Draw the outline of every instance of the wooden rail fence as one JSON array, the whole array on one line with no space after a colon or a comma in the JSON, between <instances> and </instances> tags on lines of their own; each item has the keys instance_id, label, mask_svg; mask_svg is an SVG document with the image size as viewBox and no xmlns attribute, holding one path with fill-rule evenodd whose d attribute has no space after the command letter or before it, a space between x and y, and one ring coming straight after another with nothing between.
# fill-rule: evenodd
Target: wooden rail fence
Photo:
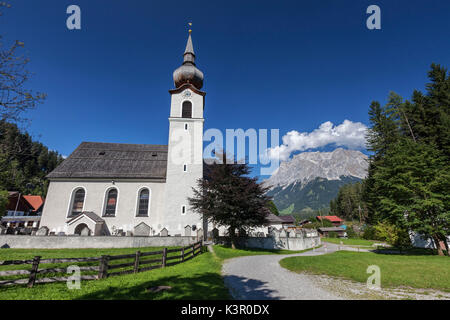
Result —
<instances>
[{"instance_id":1,"label":"wooden rail fence","mask_svg":"<svg viewBox=\"0 0 450 320\"><path fill-rule=\"evenodd\" d=\"M187 261L204 251L202 240L191 245L175 249L170 249L164 248L160 251L146 252L137 251L136 253L119 255L104 255L100 257L76 258L42 259L39 255L29 260L18 260L0 261L0 266L13 265L31 265L31 270L0 270L0 277L4 277L22 275L28 275L24 278L5 280L0 280L0 286L5 285L26 284L30 288L39 283L66 282L71 278L58 276L40 278L38 275L51 274L66 273L67 267L38 268L43 264L92 263L97 263L97 265L87 266L79 266L80 271L95 273L81 276L79 280L88 280L103 279L112 276L142 272L174 265ZM170 253L176 253L179 252L179 255L167 255ZM110 263L118 260L119 263ZM157 258L153 256L162 255Z\"/></svg>"}]
</instances>

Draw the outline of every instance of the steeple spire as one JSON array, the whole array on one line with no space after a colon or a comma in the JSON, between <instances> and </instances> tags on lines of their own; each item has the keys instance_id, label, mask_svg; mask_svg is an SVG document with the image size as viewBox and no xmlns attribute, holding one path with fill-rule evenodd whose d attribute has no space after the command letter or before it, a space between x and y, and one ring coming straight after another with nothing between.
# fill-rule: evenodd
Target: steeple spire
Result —
<instances>
[{"instance_id":1,"label":"steeple spire","mask_svg":"<svg viewBox=\"0 0 450 320\"><path fill-rule=\"evenodd\" d=\"M188 63L192 63L194 66L195 64L195 55L193 47L192 39L191 35L192 31L193 30L189 29L189 34L187 42L186 47L184 54L183 64ZM192 23L189 23L190 26L192 26Z\"/></svg>"},{"instance_id":2,"label":"steeple spire","mask_svg":"<svg viewBox=\"0 0 450 320\"><path fill-rule=\"evenodd\" d=\"M189 35L187 41L185 50L183 56L183 61L182 65L174 71L173 76L175 87L177 88L184 84L188 83L192 85L199 90L203 87L203 73L196 67L195 62L195 56L191 34L193 30L189 29ZM189 22L189 26L193 25Z\"/></svg>"}]
</instances>

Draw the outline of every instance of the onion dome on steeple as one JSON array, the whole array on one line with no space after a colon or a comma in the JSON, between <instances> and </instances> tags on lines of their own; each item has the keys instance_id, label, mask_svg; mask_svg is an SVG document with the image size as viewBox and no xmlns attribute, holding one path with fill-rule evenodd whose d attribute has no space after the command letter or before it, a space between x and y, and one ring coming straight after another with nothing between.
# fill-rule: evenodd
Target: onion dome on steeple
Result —
<instances>
[{"instance_id":1,"label":"onion dome on steeple","mask_svg":"<svg viewBox=\"0 0 450 320\"><path fill-rule=\"evenodd\" d=\"M183 64L173 72L173 78L176 89L187 83L192 84L196 89L200 90L203 85L203 81L204 77L202 72L195 66L195 56L192 41L191 34L191 30L189 30L189 36L187 42L186 48L184 54Z\"/></svg>"}]
</instances>

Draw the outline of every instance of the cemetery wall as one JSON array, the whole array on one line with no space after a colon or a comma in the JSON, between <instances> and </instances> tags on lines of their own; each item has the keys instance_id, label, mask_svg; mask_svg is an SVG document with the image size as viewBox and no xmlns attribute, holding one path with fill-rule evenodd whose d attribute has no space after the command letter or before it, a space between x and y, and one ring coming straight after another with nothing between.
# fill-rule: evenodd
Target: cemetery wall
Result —
<instances>
[{"instance_id":1,"label":"cemetery wall","mask_svg":"<svg viewBox=\"0 0 450 320\"><path fill-rule=\"evenodd\" d=\"M0 248L28 248L51 249L78 248L127 248L150 247L186 246L194 243L198 241L196 236L170 236L166 237L152 236L154 237L146 236L63 236L38 236L16 235L0 235Z\"/></svg>"}]
</instances>

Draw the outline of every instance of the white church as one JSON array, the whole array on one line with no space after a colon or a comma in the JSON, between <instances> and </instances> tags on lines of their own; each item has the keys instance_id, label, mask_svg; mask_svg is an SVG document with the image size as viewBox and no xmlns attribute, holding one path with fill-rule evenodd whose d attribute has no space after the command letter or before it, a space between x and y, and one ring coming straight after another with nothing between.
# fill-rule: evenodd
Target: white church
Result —
<instances>
[{"instance_id":1,"label":"white church","mask_svg":"<svg viewBox=\"0 0 450 320\"><path fill-rule=\"evenodd\" d=\"M171 97L171 105L169 119L169 145L129 144L90 142L83 142L53 171L47 177L50 182L40 224L55 234L111 235L122 234L148 236L159 235L196 235L204 230L203 219L198 213L191 210L188 203L188 197L192 196L192 187L196 186L197 180L203 177L203 118L205 92L201 91L203 84L203 73L195 66L195 57L190 30L182 65L173 72L175 89L169 90Z\"/></svg>"}]
</instances>

